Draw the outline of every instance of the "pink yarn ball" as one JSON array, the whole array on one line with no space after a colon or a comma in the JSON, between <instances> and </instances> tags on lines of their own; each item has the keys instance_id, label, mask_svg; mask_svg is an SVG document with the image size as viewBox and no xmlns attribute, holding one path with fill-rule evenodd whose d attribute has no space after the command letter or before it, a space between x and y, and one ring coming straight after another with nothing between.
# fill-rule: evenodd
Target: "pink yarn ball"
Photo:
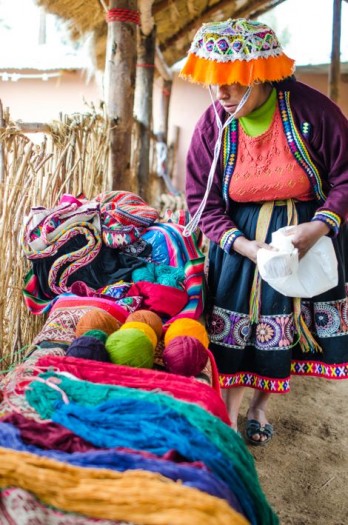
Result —
<instances>
[{"instance_id":1,"label":"pink yarn ball","mask_svg":"<svg viewBox=\"0 0 348 525\"><path fill-rule=\"evenodd\" d=\"M196 338L189 336L178 336L170 340L163 352L163 362L168 371L177 374L187 376L196 376L203 370L207 363L208 359L208 354L206 349L202 343Z\"/></svg>"}]
</instances>

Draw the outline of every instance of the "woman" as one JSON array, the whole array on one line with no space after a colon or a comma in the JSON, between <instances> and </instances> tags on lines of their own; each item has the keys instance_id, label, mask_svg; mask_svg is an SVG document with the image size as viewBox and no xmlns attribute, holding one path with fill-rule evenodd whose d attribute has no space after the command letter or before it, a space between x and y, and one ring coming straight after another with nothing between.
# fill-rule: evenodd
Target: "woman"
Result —
<instances>
[{"instance_id":1,"label":"woman","mask_svg":"<svg viewBox=\"0 0 348 525\"><path fill-rule=\"evenodd\" d=\"M181 74L183 78L209 86L213 102L196 125L188 155L186 191L188 207L193 218L186 229L191 230L198 225L210 241L208 280L207 324L227 407L235 430L245 387L255 388L247 415L246 437L251 444L264 445L272 438L273 428L267 419L266 410L271 393L288 393L290 374L310 375L332 379L348 378L348 313L346 289L346 265L344 256L348 205L348 122L337 106L322 94L293 78L294 62L284 54L274 32L263 23L242 19L230 20L223 22L204 24L195 36ZM300 259L322 236L329 235L333 241L339 265L339 281L336 287L309 300L295 299L281 295L260 279L255 265L258 249L269 248L272 232L290 224L293 245L298 249Z\"/></svg>"}]
</instances>

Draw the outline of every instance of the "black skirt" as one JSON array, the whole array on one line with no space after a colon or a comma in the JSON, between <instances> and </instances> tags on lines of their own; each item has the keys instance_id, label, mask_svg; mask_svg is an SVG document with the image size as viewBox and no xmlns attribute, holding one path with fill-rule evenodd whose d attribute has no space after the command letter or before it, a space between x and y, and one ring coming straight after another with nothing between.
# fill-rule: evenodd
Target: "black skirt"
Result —
<instances>
[{"instance_id":1,"label":"black skirt","mask_svg":"<svg viewBox=\"0 0 348 525\"><path fill-rule=\"evenodd\" d=\"M309 352L301 349L294 319L294 299L282 295L261 280L260 309L258 323L252 323L249 313L250 297L256 265L248 259L235 252L228 254L215 244L211 243L209 253L208 286L206 313L206 320L211 343L210 347L216 359L222 388L247 386L271 393L284 393L290 390L290 378L291 374L323 377L329 379L341 379L348 378L348 316L347 287L348 256L347 249L348 234L347 225L343 225L337 238L333 239L339 267L339 281L336 287L318 296L301 301L301 309L302 317L321 350ZM248 239L255 239L255 235L261 204L249 203L234 205L232 219ZM288 218L286 205L277 205L273 210L266 239L267 243L271 242L271 233L287 225ZM295 203L299 223L311 221L318 203L311 201Z\"/></svg>"}]
</instances>

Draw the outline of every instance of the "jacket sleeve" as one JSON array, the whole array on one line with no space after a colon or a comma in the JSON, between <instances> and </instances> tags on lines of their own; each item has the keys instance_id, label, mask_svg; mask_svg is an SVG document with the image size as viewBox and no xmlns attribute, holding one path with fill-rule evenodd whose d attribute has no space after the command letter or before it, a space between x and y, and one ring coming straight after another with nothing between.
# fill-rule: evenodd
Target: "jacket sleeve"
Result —
<instances>
[{"instance_id":1,"label":"jacket sleeve","mask_svg":"<svg viewBox=\"0 0 348 525\"><path fill-rule=\"evenodd\" d=\"M200 121L197 125L192 138L187 158L186 173L186 196L189 213L193 216L204 198L210 169L213 159L214 146L216 138L211 127L216 125L212 122L210 126L202 127ZM216 171L206 204L201 216L199 226L208 239L220 245L220 247L228 253L230 253L235 239L243 234L226 213L226 205L223 198L222 191L222 161L218 162Z\"/></svg>"},{"instance_id":2,"label":"jacket sleeve","mask_svg":"<svg viewBox=\"0 0 348 525\"><path fill-rule=\"evenodd\" d=\"M320 123L313 137L313 146L318 152L323 162L324 173L327 177L326 200L313 217L313 220L320 220L326 223L331 229L333 234L337 235L342 221L347 221L348 217L348 121L337 106L328 100L326 108L322 108Z\"/></svg>"}]
</instances>

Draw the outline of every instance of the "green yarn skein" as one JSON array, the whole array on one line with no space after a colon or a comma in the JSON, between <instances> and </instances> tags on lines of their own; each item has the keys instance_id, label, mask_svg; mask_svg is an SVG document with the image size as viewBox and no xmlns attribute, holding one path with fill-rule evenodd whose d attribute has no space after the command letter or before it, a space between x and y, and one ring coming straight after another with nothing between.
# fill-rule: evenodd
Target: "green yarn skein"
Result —
<instances>
[{"instance_id":1,"label":"green yarn skein","mask_svg":"<svg viewBox=\"0 0 348 525\"><path fill-rule=\"evenodd\" d=\"M105 343L108 336L109 335L105 332L101 330L95 329L91 329L93 330L89 330L83 333L83 336L93 337L99 340L103 343Z\"/></svg>"},{"instance_id":2,"label":"green yarn skein","mask_svg":"<svg viewBox=\"0 0 348 525\"><path fill-rule=\"evenodd\" d=\"M132 281L134 282L145 281L154 283L156 281L155 272L155 268L154 264L148 263L150 264L146 264L146 266L133 270L132 275Z\"/></svg>"},{"instance_id":3,"label":"green yarn skein","mask_svg":"<svg viewBox=\"0 0 348 525\"><path fill-rule=\"evenodd\" d=\"M133 282L144 281L170 286L178 288L182 288L182 285L185 279L185 273L183 268L179 267L175 267L167 265L161 265L153 263L147 263L145 267L143 267L136 269L132 272L132 278Z\"/></svg>"},{"instance_id":4,"label":"green yarn skein","mask_svg":"<svg viewBox=\"0 0 348 525\"><path fill-rule=\"evenodd\" d=\"M109 354L111 361L116 364L129 366L137 368L152 368L154 361L154 351L152 343L143 331L133 328L128 328L130 329L117 331L111 334L107 339L105 345L106 349Z\"/></svg>"}]
</instances>

